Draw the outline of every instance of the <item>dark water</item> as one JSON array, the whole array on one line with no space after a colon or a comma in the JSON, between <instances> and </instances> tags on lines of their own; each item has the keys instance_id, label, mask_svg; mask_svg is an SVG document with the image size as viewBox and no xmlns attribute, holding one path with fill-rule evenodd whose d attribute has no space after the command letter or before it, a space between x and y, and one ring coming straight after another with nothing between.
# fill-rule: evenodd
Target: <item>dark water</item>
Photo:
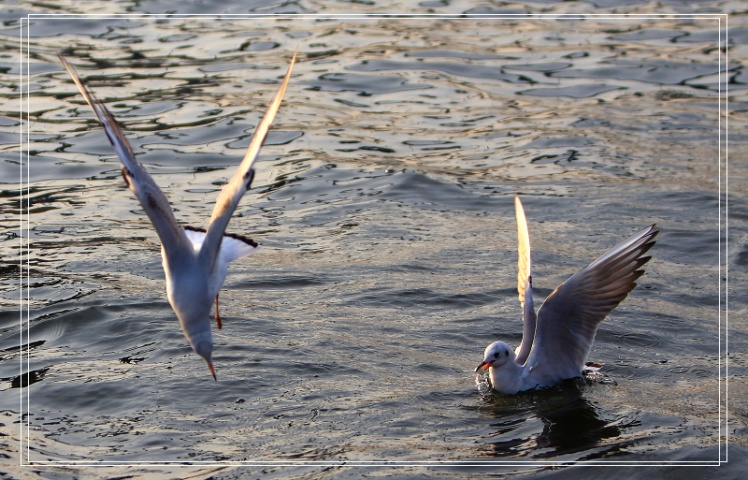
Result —
<instances>
[{"instance_id":1,"label":"dark water","mask_svg":"<svg viewBox=\"0 0 748 480\"><path fill-rule=\"evenodd\" d=\"M354 477L369 475L456 477L513 474L534 478L631 477L634 465L650 465L650 475L738 478L746 463L746 269L748 254L745 179L746 76L739 59L748 35L743 14L730 18L730 64L726 63L715 18L589 18L584 20L508 18L345 18L338 13L411 10L399 5L249 2L238 12L234 2L180 3L182 18L38 17L22 32L29 37L28 158L20 159L12 145L0 152L4 241L0 321L0 409L8 476L23 478L80 478L128 475L151 478ZM216 336L217 383L187 345L165 296L158 241L137 202L120 180L118 159L55 56L64 53L125 126L135 151L173 203L179 222L205 227L219 188L232 174L295 48L300 59L258 167L258 176L230 224L230 231L252 236L264 249L233 264L221 295L224 328ZM649 223L663 229L640 285L600 327L590 360L604 363L605 382L571 381L547 391L504 397L488 393L472 374L486 345L499 338L516 345L522 335L516 284L514 193L522 194L532 235L537 300L596 256ZM624 3L530 3L512 8L476 7L467 2L423 2L436 13L607 13ZM18 54L7 54L2 65L7 77L0 128L5 143L16 143L21 126L17 110L22 81ZM626 3L629 13L726 13L737 3ZM172 11L170 2L102 4L88 14ZM21 6L3 12L5 50L18 52ZM320 12L321 18L194 17L194 14ZM724 90L730 86L730 160L726 162ZM17 263L20 254L28 275L19 294ZM80 5L64 3L52 13L79 13ZM590 468L553 469L573 461ZM28 203L28 216L19 216L19 199ZM99 464L132 465L99 470ZM729 181L729 238L726 228Z\"/></svg>"}]
</instances>

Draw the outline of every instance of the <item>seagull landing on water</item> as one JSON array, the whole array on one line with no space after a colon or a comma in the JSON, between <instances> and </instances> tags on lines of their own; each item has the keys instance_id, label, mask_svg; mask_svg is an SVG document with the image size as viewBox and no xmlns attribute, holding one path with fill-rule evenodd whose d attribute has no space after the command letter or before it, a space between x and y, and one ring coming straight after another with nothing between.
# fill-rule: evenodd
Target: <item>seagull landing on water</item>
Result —
<instances>
[{"instance_id":1,"label":"seagull landing on water","mask_svg":"<svg viewBox=\"0 0 748 480\"><path fill-rule=\"evenodd\" d=\"M484 358L475 372L488 369L492 387L502 394L514 394L522 391L552 386L565 379L581 376L599 324L628 294L636 285L635 281L644 273L643 266L652 258L644 255L655 243L654 239L660 231L651 225L610 250L555 289L546 299L536 315L533 304L530 245L525 213L518 195L514 197L519 240L518 281L519 298L523 309L523 339L514 352L503 341L494 342L485 349Z\"/></svg>"},{"instance_id":2,"label":"seagull landing on water","mask_svg":"<svg viewBox=\"0 0 748 480\"><path fill-rule=\"evenodd\" d=\"M63 57L59 57L85 99L100 121L110 142L121 161L124 181L138 199L154 227L161 242L162 262L166 278L168 299L177 316L183 332L194 351L205 360L212 375L216 379L215 371L211 360L213 345L209 314L214 300L216 305L216 322L220 330L221 324L218 308L218 294L226 277L228 262L254 252L259 245L246 237L226 234L225 229L242 196L249 189L255 174L253 166L284 96L295 60L295 53L287 72L264 117L258 125L244 157L237 171L219 194L207 230L188 227L183 228L177 223L167 198L136 158L120 126L109 111L85 86L73 68Z\"/></svg>"}]
</instances>

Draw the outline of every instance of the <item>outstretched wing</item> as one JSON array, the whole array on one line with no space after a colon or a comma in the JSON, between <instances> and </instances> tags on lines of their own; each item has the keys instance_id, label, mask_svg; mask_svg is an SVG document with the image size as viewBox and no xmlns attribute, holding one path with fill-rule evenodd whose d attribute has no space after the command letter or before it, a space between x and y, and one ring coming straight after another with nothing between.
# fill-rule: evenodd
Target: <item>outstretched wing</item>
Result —
<instances>
[{"instance_id":1,"label":"outstretched wing","mask_svg":"<svg viewBox=\"0 0 748 480\"><path fill-rule=\"evenodd\" d=\"M520 365L524 364L530 352L535 334L536 324L536 315L533 302L532 289L531 266L531 251L528 228L525 213L519 196L515 194L515 209L517 225L518 239L518 290L519 298L523 311L523 333L522 342L515 352L517 356L516 361Z\"/></svg>"},{"instance_id":2,"label":"outstretched wing","mask_svg":"<svg viewBox=\"0 0 748 480\"><path fill-rule=\"evenodd\" d=\"M527 364L531 367L534 377L545 384L580 375L592 345L599 324L628 294L636 285L636 280L645 272L641 267L652 258L644 255L655 243L655 237L659 232L653 224L611 249L585 268L571 277L552 292L543 303L539 311L535 338Z\"/></svg>"},{"instance_id":3,"label":"outstretched wing","mask_svg":"<svg viewBox=\"0 0 748 480\"><path fill-rule=\"evenodd\" d=\"M79 77L74 69L63 56L58 56L88 104L97 116L104 129L107 136L123 166L122 171L123 177L130 190L135 194L157 232L169 262L173 264L181 255L192 255L192 248L183 230L177 223L167 199L161 190L144 168L136 159L131 147L120 126L109 111L88 89Z\"/></svg>"},{"instance_id":4,"label":"outstretched wing","mask_svg":"<svg viewBox=\"0 0 748 480\"><path fill-rule=\"evenodd\" d=\"M226 227L241 198L250 186L254 176L253 165L265 140L270 127L280 106L290 78L297 54L294 54L284 79L271 102L265 115L258 125L244 157L238 169L229 182L223 188L219 195L213 210L206 236L199 254L201 258L212 264L218 254Z\"/></svg>"}]
</instances>

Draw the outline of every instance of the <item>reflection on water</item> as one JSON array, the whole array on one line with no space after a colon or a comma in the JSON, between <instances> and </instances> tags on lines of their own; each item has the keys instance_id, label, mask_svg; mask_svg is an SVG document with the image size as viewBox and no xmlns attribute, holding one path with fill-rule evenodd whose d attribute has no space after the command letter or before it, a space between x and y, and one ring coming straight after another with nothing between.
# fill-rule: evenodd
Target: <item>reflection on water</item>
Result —
<instances>
[{"instance_id":1,"label":"reflection on water","mask_svg":"<svg viewBox=\"0 0 748 480\"><path fill-rule=\"evenodd\" d=\"M489 401L490 415L498 421L490 424L494 430L487 439L490 455L497 458L522 458L527 457L540 459L557 458L574 458L574 454L585 452L584 459L602 458L619 451L626 445L617 441L624 429L639 426L639 421L620 418L608 420L599 417L601 412L585 398L579 381L571 380L558 387L534 393L526 393L510 399L496 398Z\"/></svg>"},{"instance_id":2,"label":"reflection on water","mask_svg":"<svg viewBox=\"0 0 748 480\"><path fill-rule=\"evenodd\" d=\"M725 332L719 330L719 253L720 161L718 98L729 78L733 127L745 123L745 75L739 63L722 64L713 21L654 17L645 19L401 18L35 18L28 29L30 50L28 162L20 188L18 153L0 150L0 190L6 249L0 261L0 348L1 410L10 426L21 402L29 427L29 451L8 456L35 462L331 462L341 465L381 462L455 462L444 474L464 475L464 464L510 461L715 461L720 453L718 359ZM235 169L294 49L300 60L258 166L255 187L244 197L228 229L259 240L263 250L231 267L221 298L224 329L216 335L218 383L205 376L186 345L165 296L158 242L137 202L121 182L119 164L89 110L55 59L65 53L123 124L136 153L170 200L181 224L206 225L217 192ZM663 230L646 273L624 304L602 323L591 356L616 383L579 383L509 398L481 394L470 375L485 345L499 338L519 343L513 194L522 193L531 220L537 289L541 297L624 234L655 222ZM20 328L16 257L25 252L28 323ZM5 95L0 134L17 139L16 96ZM281 470L204 470L196 475L230 478L289 473ZM10 11L0 39L18 52L19 23ZM330 9L298 3L254 2L260 11ZM223 8L230 13L236 2L213 2L210 7L189 2L182 14ZM508 13L510 9L453 5L465 13ZM515 471L542 477L541 464L529 463ZM174 6L156 1L130 7L166 11ZM741 211L746 198L733 190L731 211ZM748 300L731 286L731 300L739 310ZM570 4L543 5L544 12L565 13ZM736 27L730 45L737 49L746 30ZM737 216L730 235L748 238ZM603 4L649 13L648 5ZM742 266L746 255L730 253L729 262ZM731 165L732 175L744 179L744 167ZM18 65L5 63L7 74L19 74ZM22 228L20 212L27 212L29 231ZM28 352L18 348L19 337L31 344ZM536 11L532 3L511 11Z\"/></svg>"}]
</instances>

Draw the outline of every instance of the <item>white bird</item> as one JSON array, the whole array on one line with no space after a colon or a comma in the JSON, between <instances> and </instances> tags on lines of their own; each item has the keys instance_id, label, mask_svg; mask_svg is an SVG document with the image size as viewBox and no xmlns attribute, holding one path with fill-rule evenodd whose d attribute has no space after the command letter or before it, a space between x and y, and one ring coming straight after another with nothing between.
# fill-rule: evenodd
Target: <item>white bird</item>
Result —
<instances>
[{"instance_id":1,"label":"white bird","mask_svg":"<svg viewBox=\"0 0 748 480\"><path fill-rule=\"evenodd\" d=\"M641 267L652 258L644 255L655 243L654 239L660 231L651 225L613 248L556 288L544 301L536 317L532 296L531 258L529 237L524 210L518 195L514 197L519 241L518 278L519 299L523 309L523 336L520 344L514 352L503 341L494 342L485 349L483 359L475 373L488 369L492 387L502 394L514 394L522 391L553 386L563 380L581 376L599 324L628 294L636 285L635 281L645 272Z\"/></svg>"},{"instance_id":2,"label":"white bird","mask_svg":"<svg viewBox=\"0 0 748 480\"><path fill-rule=\"evenodd\" d=\"M212 375L216 377L211 358L213 349L210 314L214 298L216 306L216 323L220 330L221 324L218 308L218 295L227 274L228 262L257 251L258 244L243 236L226 234L225 229L242 196L249 189L255 173L253 166L284 96L296 57L295 53L287 72L265 115L257 126L246 153L237 171L218 196L207 230L183 227L178 224L166 197L137 159L120 126L106 107L85 86L73 68L63 57L59 57L83 96L98 118L122 164L122 175L129 189L135 194L154 227L161 242L162 263L166 278L168 300L176 314L183 332L193 350L205 360Z\"/></svg>"}]
</instances>

